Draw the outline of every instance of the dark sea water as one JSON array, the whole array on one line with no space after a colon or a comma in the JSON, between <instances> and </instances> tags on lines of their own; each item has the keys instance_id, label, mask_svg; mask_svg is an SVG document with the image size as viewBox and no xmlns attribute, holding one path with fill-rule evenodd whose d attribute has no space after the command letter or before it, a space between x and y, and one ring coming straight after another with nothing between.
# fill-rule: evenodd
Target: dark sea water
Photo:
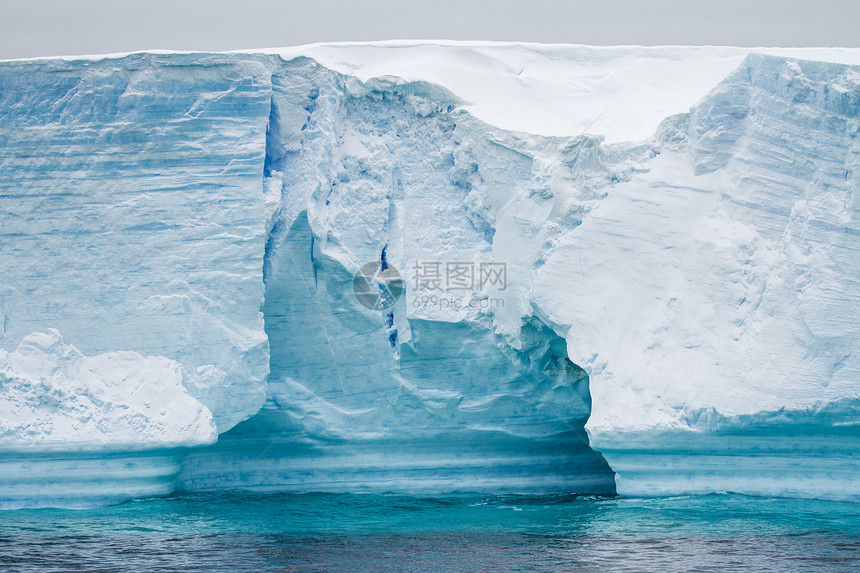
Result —
<instances>
[{"instance_id":1,"label":"dark sea water","mask_svg":"<svg viewBox=\"0 0 860 573\"><path fill-rule=\"evenodd\" d=\"M317 494L295 495L196 494L160 499L144 499L100 510L28 510L0 512L0 572L26 571L215 571L219 572L304 571L427 571L431 572L540 571L860 571L860 506L849 503L758 498L729 494L648 499L620 498L459 496L424 498L390 495L351 495Z\"/></svg>"}]
</instances>

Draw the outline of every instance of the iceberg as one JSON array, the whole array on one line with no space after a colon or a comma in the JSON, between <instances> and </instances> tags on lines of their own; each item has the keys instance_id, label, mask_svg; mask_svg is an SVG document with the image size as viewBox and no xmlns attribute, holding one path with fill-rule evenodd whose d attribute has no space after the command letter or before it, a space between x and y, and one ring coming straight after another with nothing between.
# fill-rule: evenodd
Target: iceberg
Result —
<instances>
[{"instance_id":1,"label":"iceberg","mask_svg":"<svg viewBox=\"0 0 860 573\"><path fill-rule=\"evenodd\" d=\"M772 50L768 54L730 48L610 48L391 43L221 54L147 54L0 62L0 467L0 507L89 506L181 490L553 493L656 495L716 491L858 500L858 426L858 232L855 201L860 113L860 51Z\"/></svg>"}]
</instances>

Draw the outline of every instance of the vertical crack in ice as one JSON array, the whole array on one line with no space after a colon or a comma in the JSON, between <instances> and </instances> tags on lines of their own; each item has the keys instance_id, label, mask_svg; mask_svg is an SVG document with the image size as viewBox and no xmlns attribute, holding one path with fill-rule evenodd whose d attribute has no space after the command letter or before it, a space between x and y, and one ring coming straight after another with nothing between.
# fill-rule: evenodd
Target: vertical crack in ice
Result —
<instances>
[{"instance_id":1,"label":"vertical crack in ice","mask_svg":"<svg viewBox=\"0 0 860 573\"><path fill-rule=\"evenodd\" d=\"M277 150L279 146L278 141L281 137L278 107L273 91L270 101L270 108L265 137L265 154L263 166L263 188L264 194L270 184L277 185L277 181L273 181L275 172L282 172L285 156ZM275 212L271 214L264 250L263 261L263 276L264 290L271 277L273 270L273 261L276 248L286 235L287 229L283 218L279 216L280 204L283 200L283 181L281 181L278 199L279 204Z\"/></svg>"},{"instance_id":2,"label":"vertical crack in ice","mask_svg":"<svg viewBox=\"0 0 860 573\"><path fill-rule=\"evenodd\" d=\"M383 280L378 283L379 293L382 308L381 312L383 319L383 325L385 329L388 341L391 347L395 363L399 363L400 353L397 328L395 324L395 312L394 307L397 302L396 298L401 290L399 285L394 284L389 280ZM386 271L391 268L387 260L386 254L388 247L388 243L382 249L379 263L380 271Z\"/></svg>"},{"instance_id":3,"label":"vertical crack in ice","mask_svg":"<svg viewBox=\"0 0 860 573\"><path fill-rule=\"evenodd\" d=\"M346 396L347 392L344 383L343 378L338 361L332 346L331 338L325 325L323 325L323 329L324 335L326 342L326 346L328 349L332 359L332 363L337 374L340 387L341 390Z\"/></svg>"},{"instance_id":4,"label":"vertical crack in ice","mask_svg":"<svg viewBox=\"0 0 860 573\"><path fill-rule=\"evenodd\" d=\"M395 311L398 301L396 296L402 296L405 292L401 285L380 285L380 295L388 299L382 310L383 323L394 360L395 364L399 366L400 358L400 345L398 329L395 319ZM387 241L381 250L379 263L381 271L388 271L391 267L389 260L389 249L393 241L397 240L399 233L399 221L397 217L394 194L398 193L397 186L397 177L393 173L395 188L387 198L388 202L388 210L387 217L383 225L382 232ZM396 288L398 292L392 292L392 288ZM402 275L399 280L403 280Z\"/></svg>"},{"instance_id":5,"label":"vertical crack in ice","mask_svg":"<svg viewBox=\"0 0 860 573\"><path fill-rule=\"evenodd\" d=\"M381 448L420 437L420 443L441 439L446 427L460 433L476 452L458 450L456 439L447 454L461 460L500 454L504 460L499 466L476 470L476 479L506 471L507 465L535 478L534 489L560 487L607 493L615 492L611 469L591 446L583 427L591 409L587 375L567 358L550 328L534 327L526 351L502 341L496 349L492 331L459 315L426 320L408 318L404 283L397 297L382 275L377 283L381 305L369 313L353 300L351 262L360 247L362 261L375 257L379 273L403 271L417 251L403 236L408 232L431 248L440 237L452 237L460 251L473 249L469 239L486 237L456 216L429 235L421 229L442 217L433 207L442 200L453 206L461 195L446 188L455 161L431 152L454 133L447 124L436 130L423 114L419 126L383 124L380 129L411 129L409 142L378 149L376 157L363 157L367 144L352 135L345 150L337 131L338 103L326 104L315 120L302 118L301 102L305 91L282 83L273 99L267 131L265 170L269 193L280 185L281 203L266 241L264 277L267 292L263 310L271 348L268 405L242 429L221 441L229 450L232 438L261 440L249 469L280 456L291 457L323 484L328 483L324 459L309 459L295 447L298 438L335 454L377 439ZM384 174L363 186L335 177L342 155L362 160L346 166L366 178L366 169L380 169ZM394 465L425 464L437 454L415 451ZM499 171L485 187L511 184ZM380 476L391 474L410 481L402 471L386 465ZM275 480L300 484L302 476L279 474ZM488 220L486 245L492 245L495 229ZM408 216L416 207L428 214L423 219ZM356 484L383 477L355 475ZM487 189L467 190L457 190L475 198ZM503 168L503 157L494 158L490 170ZM496 477L515 489L530 486ZM396 97L383 105L401 105ZM211 478L229 483L231 477ZM357 232L367 226L368 236ZM376 161L367 168L361 161Z\"/></svg>"},{"instance_id":6,"label":"vertical crack in ice","mask_svg":"<svg viewBox=\"0 0 860 573\"><path fill-rule=\"evenodd\" d=\"M311 264L313 275L314 286L315 290L319 290L319 284L318 269L316 263L314 251L316 241L312 231L311 230L310 238L309 257Z\"/></svg>"}]
</instances>

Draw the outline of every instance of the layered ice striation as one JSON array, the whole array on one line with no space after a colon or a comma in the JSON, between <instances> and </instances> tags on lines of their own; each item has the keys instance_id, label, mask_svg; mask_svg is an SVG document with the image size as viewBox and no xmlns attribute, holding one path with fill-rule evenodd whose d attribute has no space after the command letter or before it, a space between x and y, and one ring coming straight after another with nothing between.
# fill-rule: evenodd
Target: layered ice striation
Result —
<instances>
[{"instance_id":1,"label":"layered ice striation","mask_svg":"<svg viewBox=\"0 0 860 573\"><path fill-rule=\"evenodd\" d=\"M274 75L265 189L281 199L266 255L264 312L271 353L267 402L256 416L223 435L215 446L189 454L179 481L184 489L250 488L299 491L402 491L416 493L461 491L613 493L613 476L602 457L590 448L583 428L591 409L587 375L568 359L564 340L529 312L525 292L510 297L517 323L505 336L488 311L491 293L470 287L463 290L421 289L415 280L415 265L460 263L507 262L508 251L496 251L495 218L501 207L519 195L533 196L534 158L521 149L546 144L539 140L524 142L468 117L451 94L431 85L382 80L362 84L300 59ZM402 270L405 292L393 305L374 310L363 307L353 294L353 275L368 262ZM472 189L482 167L498 181L499 190ZM511 260L510 272L526 272L534 253L524 253Z\"/></svg>"},{"instance_id":2,"label":"layered ice striation","mask_svg":"<svg viewBox=\"0 0 860 573\"><path fill-rule=\"evenodd\" d=\"M721 490L859 499L857 399L860 388L858 337L860 330L860 264L857 192L860 163L860 72L857 67L752 55L687 114L666 119L655 139L662 153L651 162L648 172L617 186L581 226L563 237L534 282L534 301L557 331L565 331L570 358L589 372L594 405L588 427L594 442L619 474L619 490L626 493L666 493Z\"/></svg>"},{"instance_id":3,"label":"layered ice striation","mask_svg":"<svg viewBox=\"0 0 860 573\"><path fill-rule=\"evenodd\" d=\"M15 450L15 468L0 468L0 505L45 504L78 505L172 491L183 452L163 449L207 442L194 432L161 433L159 414L143 417L123 399L86 394L102 404L77 413L69 400L80 391L114 385L120 379L131 394L137 381L165 385L165 403L151 402L153 412L173 408L169 416L187 416L187 424L203 423L202 414L181 405L196 399L222 432L254 414L265 401L268 349L260 307L263 297L262 264L267 235L267 206L260 188L272 77L263 63L237 58L203 55L174 56L134 55L119 61L38 61L0 64L0 346L10 352L34 333L56 328L79 352L99 362L114 355L117 368L94 376L83 370L72 376L64 390L62 380L40 376L12 378L28 401L19 417L5 419L0 451ZM44 453L36 436L30 452L21 452L21 439L6 441L6 436L26 436L34 416L49 432L53 451ZM169 398L178 378L190 396L181 403ZM62 430L70 415L82 424L76 433ZM20 479L43 484L28 494ZM152 360L171 365L169 374L153 368ZM146 363L119 353L133 352L149 357ZM86 428L99 428L100 438L89 440ZM122 436L136 426L133 445ZM117 421L123 411L130 417L125 425Z\"/></svg>"},{"instance_id":4,"label":"layered ice striation","mask_svg":"<svg viewBox=\"0 0 860 573\"><path fill-rule=\"evenodd\" d=\"M184 386L180 363L163 357L145 357L133 352L109 352L90 357L81 354L74 346L65 344L58 331L51 329L46 332L28 335L14 352L0 351L0 442L4 446L0 458L0 482L4 507L25 507L42 505L85 506L124 499L131 495L149 495L171 492L181 459L181 448L214 443L218 436L212 413L189 394Z\"/></svg>"},{"instance_id":5,"label":"layered ice striation","mask_svg":"<svg viewBox=\"0 0 860 573\"><path fill-rule=\"evenodd\" d=\"M310 60L259 54L139 54L117 59L19 62L0 64L0 382L0 467L0 506L87 505L185 489L252 489L286 491L518 492L615 493L615 472L621 493L646 494L717 491L857 499L858 454L858 233L856 213L860 71L854 66L753 55L686 114L668 117L650 140L608 144L599 136L546 137L502 130L473 118L456 95L432 83L381 77L363 82ZM355 272L369 264L402 275L402 295L369 309L353 293ZM472 270L472 280L446 284L448 266ZM483 267L504 271L505 281L481 280Z\"/></svg>"},{"instance_id":6,"label":"layered ice striation","mask_svg":"<svg viewBox=\"0 0 860 573\"><path fill-rule=\"evenodd\" d=\"M12 349L28 334L54 327L85 355L121 350L171 358L182 365L185 384L193 395L206 403L222 432L254 414L265 399L268 351L260 305L263 297L262 262L267 234L267 206L262 194L260 173L265 159L265 132L269 108L270 74L262 63L221 56L173 56L135 55L120 61L35 61L0 65L0 197L2 213L0 236L2 347Z\"/></svg>"}]
</instances>

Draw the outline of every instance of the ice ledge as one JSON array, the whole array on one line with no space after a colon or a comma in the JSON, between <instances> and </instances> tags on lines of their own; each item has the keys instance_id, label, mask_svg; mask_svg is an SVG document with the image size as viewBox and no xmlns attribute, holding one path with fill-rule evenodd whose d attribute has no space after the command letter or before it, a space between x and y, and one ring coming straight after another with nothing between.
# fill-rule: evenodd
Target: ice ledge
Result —
<instances>
[{"instance_id":1,"label":"ice ledge","mask_svg":"<svg viewBox=\"0 0 860 573\"><path fill-rule=\"evenodd\" d=\"M617 472L618 493L631 496L677 495L730 491L756 495L826 499L860 502L860 427L856 415L860 400L848 399L797 410L783 410L728 417L710 409L689 414L686 418L689 430L602 432L593 435L593 441Z\"/></svg>"},{"instance_id":2,"label":"ice ledge","mask_svg":"<svg viewBox=\"0 0 860 573\"><path fill-rule=\"evenodd\" d=\"M120 503L136 498L170 495L173 491L183 456L187 449L162 449L132 452L117 451L113 452L98 451L7 453L0 454L0 510L56 507L74 509L101 507Z\"/></svg>"},{"instance_id":3,"label":"ice ledge","mask_svg":"<svg viewBox=\"0 0 860 573\"><path fill-rule=\"evenodd\" d=\"M287 431L277 437L262 431L240 434L241 425L216 445L189 453L178 476L177 489L190 491L229 490L305 492L397 492L417 495L468 492L488 494L543 494L569 492L612 496L615 492L614 476L601 455L590 448L585 433L572 431L540 438L524 438L497 431L471 430L454 430L430 437L342 441L309 440L306 435ZM269 412L267 416L270 422L277 414ZM261 424L261 419L251 419L250 423Z\"/></svg>"},{"instance_id":4,"label":"ice ledge","mask_svg":"<svg viewBox=\"0 0 860 573\"><path fill-rule=\"evenodd\" d=\"M207 445L216 442L217 432L211 412L187 392L182 382L182 369L179 363L164 357L145 356L129 351L110 352L88 357L66 343L56 328L26 336L16 350L10 353L0 349L0 452L95 451L123 451Z\"/></svg>"},{"instance_id":5,"label":"ice ledge","mask_svg":"<svg viewBox=\"0 0 860 573\"><path fill-rule=\"evenodd\" d=\"M186 448L211 444L218 438L212 413L184 389L181 364L165 357L143 356L135 352L122 351L86 356L65 342L56 328L26 336L14 353L0 349L0 510L43 507L86 508L120 503L132 498L171 494Z\"/></svg>"}]
</instances>

